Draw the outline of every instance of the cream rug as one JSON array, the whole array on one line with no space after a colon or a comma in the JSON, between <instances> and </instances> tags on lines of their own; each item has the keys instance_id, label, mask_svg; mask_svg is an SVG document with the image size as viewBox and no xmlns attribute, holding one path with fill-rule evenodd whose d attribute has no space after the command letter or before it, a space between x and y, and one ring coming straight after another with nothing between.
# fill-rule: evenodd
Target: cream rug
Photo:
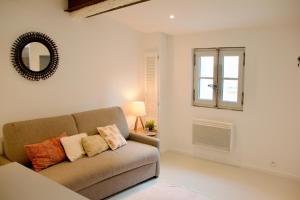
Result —
<instances>
[{"instance_id":1,"label":"cream rug","mask_svg":"<svg viewBox=\"0 0 300 200\"><path fill-rule=\"evenodd\" d=\"M126 198L126 200L211 200L206 197L202 195L195 191L190 190L187 188L180 186L173 185L165 183L158 182L146 188L133 194Z\"/></svg>"}]
</instances>

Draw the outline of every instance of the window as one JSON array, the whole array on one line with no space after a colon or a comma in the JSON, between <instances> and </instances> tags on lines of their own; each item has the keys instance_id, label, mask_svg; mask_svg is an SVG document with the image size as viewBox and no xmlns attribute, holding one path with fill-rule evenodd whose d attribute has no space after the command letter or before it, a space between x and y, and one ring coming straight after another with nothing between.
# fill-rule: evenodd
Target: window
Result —
<instances>
[{"instance_id":1,"label":"window","mask_svg":"<svg viewBox=\"0 0 300 200\"><path fill-rule=\"evenodd\" d=\"M193 101L194 106L200 106L222 108L238 110L242 110L244 94L243 89L244 68L245 64L245 48L213 48L209 49L194 49L194 78Z\"/></svg>"}]
</instances>

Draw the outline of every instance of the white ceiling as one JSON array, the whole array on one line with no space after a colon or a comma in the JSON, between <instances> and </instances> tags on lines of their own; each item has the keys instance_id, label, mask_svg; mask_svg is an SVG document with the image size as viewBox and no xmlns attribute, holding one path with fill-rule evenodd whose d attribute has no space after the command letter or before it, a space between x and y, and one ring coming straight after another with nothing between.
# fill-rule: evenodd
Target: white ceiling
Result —
<instances>
[{"instance_id":1,"label":"white ceiling","mask_svg":"<svg viewBox=\"0 0 300 200\"><path fill-rule=\"evenodd\" d=\"M178 34L221 29L251 27L275 25L279 24L296 23L300 24L300 0L152 0L150 1L104 14L130 26L142 32L164 32L170 34ZM169 17L170 13L175 15L175 19L171 20ZM95 17L100 17L100 15Z\"/></svg>"}]
</instances>

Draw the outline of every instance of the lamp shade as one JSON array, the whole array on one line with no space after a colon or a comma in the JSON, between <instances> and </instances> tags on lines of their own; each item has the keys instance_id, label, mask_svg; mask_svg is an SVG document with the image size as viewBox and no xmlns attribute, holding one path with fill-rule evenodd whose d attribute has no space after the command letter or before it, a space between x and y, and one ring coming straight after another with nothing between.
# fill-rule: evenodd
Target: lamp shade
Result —
<instances>
[{"instance_id":1,"label":"lamp shade","mask_svg":"<svg viewBox=\"0 0 300 200\"><path fill-rule=\"evenodd\" d=\"M129 114L136 116L142 116L146 115L145 106L144 102L140 101L133 101L135 102L130 102L128 106L129 112Z\"/></svg>"}]
</instances>

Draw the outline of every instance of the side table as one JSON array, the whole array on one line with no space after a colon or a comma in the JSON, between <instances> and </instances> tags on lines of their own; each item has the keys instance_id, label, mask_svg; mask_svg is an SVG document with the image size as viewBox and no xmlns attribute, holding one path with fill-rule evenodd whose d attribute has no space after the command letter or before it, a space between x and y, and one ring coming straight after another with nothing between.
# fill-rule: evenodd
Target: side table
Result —
<instances>
[{"instance_id":1,"label":"side table","mask_svg":"<svg viewBox=\"0 0 300 200\"><path fill-rule=\"evenodd\" d=\"M154 137L158 138L159 134L157 131L149 131L141 129L133 130L135 129L129 131L136 134L146 135L147 136Z\"/></svg>"}]
</instances>

